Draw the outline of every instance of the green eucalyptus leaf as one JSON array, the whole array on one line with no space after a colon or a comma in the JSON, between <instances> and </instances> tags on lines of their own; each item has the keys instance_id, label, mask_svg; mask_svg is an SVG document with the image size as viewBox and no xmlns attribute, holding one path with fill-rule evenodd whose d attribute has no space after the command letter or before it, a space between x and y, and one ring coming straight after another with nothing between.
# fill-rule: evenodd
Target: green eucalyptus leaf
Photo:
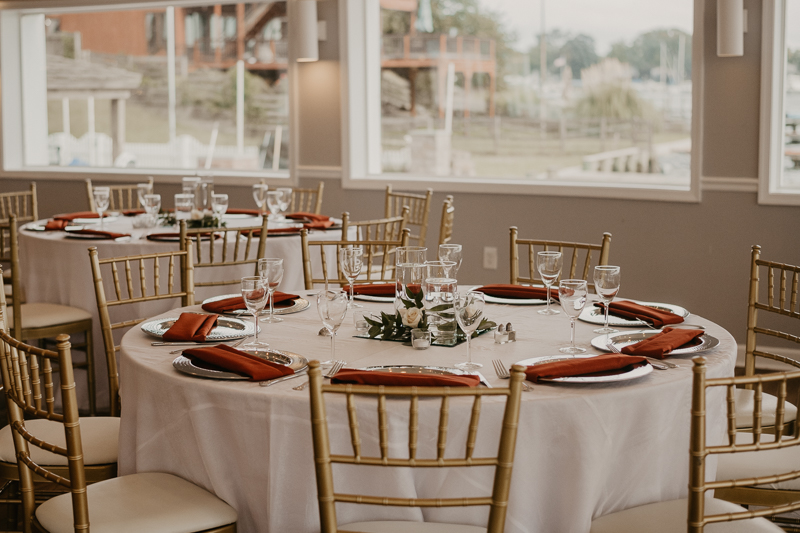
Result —
<instances>
[{"instance_id":1,"label":"green eucalyptus leaf","mask_svg":"<svg viewBox=\"0 0 800 533\"><path fill-rule=\"evenodd\" d=\"M433 312L442 313L440 312L451 310L451 312L453 308L453 304L442 304L434 307L428 310L428 311Z\"/></svg>"},{"instance_id":2,"label":"green eucalyptus leaf","mask_svg":"<svg viewBox=\"0 0 800 533\"><path fill-rule=\"evenodd\" d=\"M381 329L379 326L375 325L369 329L368 333L370 337L370 338L374 338L379 334L381 333Z\"/></svg>"}]
</instances>

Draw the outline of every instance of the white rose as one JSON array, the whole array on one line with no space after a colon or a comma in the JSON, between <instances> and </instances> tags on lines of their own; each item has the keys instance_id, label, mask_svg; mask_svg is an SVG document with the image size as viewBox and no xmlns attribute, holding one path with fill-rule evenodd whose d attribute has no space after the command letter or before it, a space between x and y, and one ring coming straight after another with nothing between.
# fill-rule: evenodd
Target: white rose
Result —
<instances>
[{"instance_id":1,"label":"white rose","mask_svg":"<svg viewBox=\"0 0 800 533\"><path fill-rule=\"evenodd\" d=\"M402 307L397 310L398 314L403 318L405 318L407 310L405 307Z\"/></svg>"},{"instance_id":2,"label":"white rose","mask_svg":"<svg viewBox=\"0 0 800 533\"><path fill-rule=\"evenodd\" d=\"M477 313L477 307L473 304L468 304L465 309L465 313L467 318L470 318L474 317Z\"/></svg>"},{"instance_id":3,"label":"white rose","mask_svg":"<svg viewBox=\"0 0 800 533\"><path fill-rule=\"evenodd\" d=\"M194 220L201 220L203 217L203 213L197 209L193 209L191 213L191 219Z\"/></svg>"},{"instance_id":4,"label":"white rose","mask_svg":"<svg viewBox=\"0 0 800 533\"><path fill-rule=\"evenodd\" d=\"M403 316L402 314L402 323L406 326L414 328L418 325L422 317L422 310L418 308L408 308Z\"/></svg>"}]
</instances>

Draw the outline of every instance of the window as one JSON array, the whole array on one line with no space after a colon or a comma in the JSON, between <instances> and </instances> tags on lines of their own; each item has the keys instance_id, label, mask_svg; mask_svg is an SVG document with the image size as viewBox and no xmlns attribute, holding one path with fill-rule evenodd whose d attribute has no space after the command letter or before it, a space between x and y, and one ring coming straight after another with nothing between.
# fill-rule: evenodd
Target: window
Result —
<instances>
[{"instance_id":1,"label":"window","mask_svg":"<svg viewBox=\"0 0 800 533\"><path fill-rule=\"evenodd\" d=\"M267 176L289 178L289 93L288 28L286 2L198 4L181 1L176 6L145 2L134 8L95 7L12 10L1 11L2 67L4 84L2 93L4 166L6 171L89 171L182 174L204 171L220 174Z\"/></svg>"},{"instance_id":2,"label":"window","mask_svg":"<svg viewBox=\"0 0 800 533\"><path fill-rule=\"evenodd\" d=\"M379 186L380 179L406 180L408 186L433 182L458 183L461 190L612 196L682 200L699 200L699 144L698 123L699 91L694 90L692 80L699 75L702 50L692 50L702 25L702 5L694 6L692 0L671 2L616 0L600 3L590 0L554 2L519 0L365 0L345 3L343 17L347 25L346 65L349 94L346 125L350 143L345 152L346 186Z\"/></svg>"}]
</instances>

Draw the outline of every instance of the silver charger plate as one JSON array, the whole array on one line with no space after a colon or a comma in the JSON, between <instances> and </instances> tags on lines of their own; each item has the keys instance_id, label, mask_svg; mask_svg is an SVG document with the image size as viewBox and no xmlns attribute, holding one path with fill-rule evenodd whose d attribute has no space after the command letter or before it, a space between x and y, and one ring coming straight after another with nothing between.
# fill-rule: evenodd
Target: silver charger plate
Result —
<instances>
[{"instance_id":1,"label":"silver charger plate","mask_svg":"<svg viewBox=\"0 0 800 533\"><path fill-rule=\"evenodd\" d=\"M252 321L246 321L236 318L229 318L220 316L217 321L217 325L206 337L206 342L215 342L239 339L249 336L254 335L255 330ZM178 317L169 317L149 321L141 324L141 329L146 333L158 338L162 338L164 333L178 320Z\"/></svg>"},{"instance_id":2,"label":"silver charger plate","mask_svg":"<svg viewBox=\"0 0 800 533\"><path fill-rule=\"evenodd\" d=\"M548 302L543 299L524 299L506 298L487 295L485 293L484 298L485 302L490 303L496 304L517 305L544 305Z\"/></svg>"},{"instance_id":3,"label":"silver charger plate","mask_svg":"<svg viewBox=\"0 0 800 533\"><path fill-rule=\"evenodd\" d=\"M584 322L604 326L604 311L592 303L587 302L586 306L579 316L578 319ZM664 311L669 311L684 318L690 314L688 310L680 306L670 304L629 300L632 302ZM631 320L619 317L609 314L609 327L639 327L647 324L640 320Z\"/></svg>"},{"instance_id":4,"label":"silver charger plate","mask_svg":"<svg viewBox=\"0 0 800 533\"><path fill-rule=\"evenodd\" d=\"M213 379L230 380L248 380L249 378L232 372L222 371L204 368L197 366L190 358L180 355L173 362L173 367L180 372L197 377ZM240 350L275 363L282 364L291 368L297 373L303 370L307 367L308 362L306 358L295 353L279 350L269 349L267 355L262 352L257 353L246 350Z\"/></svg>"},{"instance_id":5,"label":"silver charger plate","mask_svg":"<svg viewBox=\"0 0 800 533\"><path fill-rule=\"evenodd\" d=\"M548 379L541 378L540 381L564 383L577 383L590 384L612 382L631 380L640 378L652 372L653 368L650 364L646 364L627 371L621 369L619 373L599 376L576 376ZM532 366L541 364L581 358L596 357L593 355L555 355L551 356L536 357L520 361L514 364L525 366Z\"/></svg>"},{"instance_id":6,"label":"silver charger plate","mask_svg":"<svg viewBox=\"0 0 800 533\"><path fill-rule=\"evenodd\" d=\"M248 219L253 218L257 218L259 215L255 215L243 213L234 213L230 214L226 213L227 214L223 214L223 219L238 220Z\"/></svg>"},{"instance_id":7,"label":"silver charger plate","mask_svg":"<svg viewBox=\"0 0 800 533\"><path fill-rule=\"evenodd\" d=\"M393 303L396 297L392 296L386 296L364 295L354 294L353 298L356 300L371 302L386 303Z\"/></svg>"},{"instance_id":8,"label":"silver charger plate","mask_svg":"<svg viewBox=\"0 0 800 533\"><path fill-rule=\"evenodd\" d=\"M423 365L383 365L381 366L373 366L361 368L357 370L372 371L380 371L394 373L417 374L442 375L469 375L472 373L455 368Z\"/></svg>"},{"instance_id":9,"label":"silver charger plate","mask_svg":"<svg viewBox=\"0 0 800 533\"><path fill-rule=\"evenodd\" d=\"M274 308L274 314L276 315L291 314L301 312L308 308L311 305L307 299L301 297L294 300L293 306L278 308ZM241 294L227 294L208 298L202 302L203 305L207 303L230 298L241 296ZM250 312L246 309L242 309L224 313L224 315L237 316L252 316ZM265 312L263 312L258 316L262 316L269 311L268 303L265 307Z\"/></svg>"},{"instance_id":10,"label":"silver charger plate","mask_svg":"<svg viewBox=\"0 0 800 533\"><path fill-rule=\"evenodd\" d=\"M610 352L606 345L609 341L617 348L621 350L623 347L637 343L660 333L662 330L641 330L605 335L601 335L592 339L591 345L601 351ZM671 355L692 354L712 349L719 345L718 339L706 333L699 338L700 344L679 348L668 353Z\"/></svg>"}]
</instances>

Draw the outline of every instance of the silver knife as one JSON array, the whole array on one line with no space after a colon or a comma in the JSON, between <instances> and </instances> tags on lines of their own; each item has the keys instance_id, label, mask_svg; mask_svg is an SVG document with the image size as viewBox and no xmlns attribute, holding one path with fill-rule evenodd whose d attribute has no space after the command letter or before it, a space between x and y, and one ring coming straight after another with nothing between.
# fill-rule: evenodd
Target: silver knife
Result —
<instances>
[{"instance_id":1,"label":"silver knife","mask_svg":"<svg viewBox=\"0 0 800 533\"><path fill-rule=\"evenodd\" d=\"M259 382L259 385L263 387L268 387L272 385L298 377L306 374L307 370L305 368L304 370L297 372L293 374L272 380Z\"/></svg>"}]
</instances>

